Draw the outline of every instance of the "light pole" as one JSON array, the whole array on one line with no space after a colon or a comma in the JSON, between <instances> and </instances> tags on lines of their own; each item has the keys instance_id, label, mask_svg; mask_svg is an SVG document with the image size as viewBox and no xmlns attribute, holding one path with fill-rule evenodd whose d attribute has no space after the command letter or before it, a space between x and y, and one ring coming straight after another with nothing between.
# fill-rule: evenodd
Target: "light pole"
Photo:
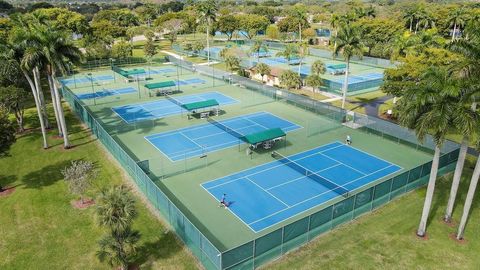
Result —
<instances>
[{"instance_id":1,"label":"light pole","mask_svg":"<svg viewBox=\"0 0 480 270\"><path fill-rule=\"evenodd\" d=\"M94 105L96 105L96 100L94 88L92 73L88 73L87 75L89 78L91 82L92 96L93 94Z\"/></svg>"}]
</instances>

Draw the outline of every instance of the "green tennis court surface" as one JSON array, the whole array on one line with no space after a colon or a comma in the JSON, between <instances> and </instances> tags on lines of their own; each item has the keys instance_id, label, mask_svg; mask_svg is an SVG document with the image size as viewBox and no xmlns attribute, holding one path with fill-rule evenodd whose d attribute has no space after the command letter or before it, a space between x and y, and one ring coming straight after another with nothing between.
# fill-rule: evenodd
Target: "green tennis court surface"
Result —
<instances>
[{"instance_id":1,"label":"green tennis court surface","mask_svg":"<svg viewBox=\"0 0 480 270\"><path fill-rule=\"evenodd\" d=\"M201 79L206 83L178 85L185 96L198 96L214 92L238 102L229 104L221 115L214 117L220 123L229 119L240 119L244 116L264 112L292 125L304 127L287 133L286 143L280 147L267 150L260 148L249 152L248 144L244 143L234 147L219 148L204 155L180 155L173 161L174 152L180 149L180 145L163 142L156 145L163 147L174 146L170 155L163 154L144 137L187 131L190 139L197 140L198 135L193 128L205 126L207 131L206 135L214 135L213 128L220 134L221 129L204 119L191 118L173 113L171 117L151 118L140 121L125 122L111 108L161 101L180 110L178 105L162 97L150 97L146 89L132 93L102 97L95 103L90 99L78 99L74 94L93 93L106 89L137 88L137 82L128 83L123 80L112 80L103 85L91 84L69 84L64 96L98 137L134 178L145 195L170 223L180 236L209 269L240 267L243 261L249 265L253 259L257 266L282 254L279 245L286 251L299 246L318 235L373 209L387 202L395 197L424 183L432 160L432 150L398 140L397 134L410 139L415 136L407 132L390 134L375 131L380 127L395 131L384 121L354 116L355 124L341 123L345 116L341 111L326 109L325 104L314 102L286 91L268 92L263 84L251 91L248 85L231 84L224 80L217 80L191 69L179 68L170 78L164 74L152 74L152 81ZM328 175L336 180L344 177L362 184L349 191L346 198L342 191L330 200L320 201L301 210L264 223L252 223L273 213L270 202L257 201L253 206L244 202L256 193L264 192L271 187L276 186L273 190L280 192L282 186L286 187L285 195L279 195L283 202L291 206L304 197L313 198L317 188L332 191L332 187L322 188L317 182L308 188L288 182L296 179L292 175L300 173L288 166L286 160L272 158L272 151L276 151L284 157L299 158L300 165L316 173L320 170L314 166L326 166L324 159L303 163L301 154L336 141L343 142L348 134L353 140L352 147L327 156L339 160L337 167L348 169L337 171L329 166L332 173ZM231 193L232 212L219 207L219 202L214 189L207 190L201 185L215 179L225 179L236 180L239 172L248 172L249 177L255 174L255 169L273 162L284 169L272 169L271 177L265 172L255 183L271 182L272 186L255 189L240 185L244 192L237 197L238 188L230 187L226 193ZM378 175L364 182L358 180L378 169L400 169ZM92 76L114 75L111 70L92 70ZM152 68L177 70L175 66L159 65ZM222 131L222 138L239 139L228 132ZM353 166L343 157L360 159ZM442 160L441 167L451 161L448 156ZM221 141L211 137L208 141L218 145ZM273 117L262 118L271 124ZM254 216L257 211L262 211L262 216ZM81 73L75 76L81 78L87 74ZM176 101L181 96L175 94ZM83 105L87 110L80 111Z\"/></svg>"}]
</instances>

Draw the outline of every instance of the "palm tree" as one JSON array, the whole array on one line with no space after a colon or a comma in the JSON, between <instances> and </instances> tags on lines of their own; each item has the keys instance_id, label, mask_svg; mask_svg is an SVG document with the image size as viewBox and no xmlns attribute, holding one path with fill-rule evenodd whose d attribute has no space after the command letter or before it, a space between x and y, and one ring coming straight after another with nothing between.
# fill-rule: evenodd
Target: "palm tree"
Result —
<instances>
[{"instance_id":1,"label":"palm tree","mask_svg":"<svg viewBox=\"0 0 480 270\"><path fill-rule=\"evenodd\" d=\"M316 75L317 74L312 74L307 77L305 81L306 85L312 87L314 95L316 93L316 89L320 90L320 88L323 84L323 81L320 76Z\"/></svg>"},{"instance_id":2,"label":"palm tree","mask_svg":"<svg viewBox=\"0 0 480 270\"><path fill-rule=\"evenodd\" d=\"M206 23L206 30L207 38L206 36L207 46L207 63L211 62L210 61L210 55L209 38L211 25L215 20L218 9L217 5L215 1L216 0L207 0L199 3L197 9L200 14L200 16L199 20Z\"/></svg>"},{"instance_id":3,"label":"palm tree","mask_svg":"<svg viewBox=\"0 0 480 270\"><path fill-rule=\"evenodd\" d=\"M333 13L330 19L330 25L334 31L334 37L333 35L334 45L334 49L335 51L337 46L336 43L336 39L338 32L338 28L341 21L341 17L337 14Z\"/></svg>"},{"instance_id":4,"label":"palm tree","mask_svg":"<svg viewBox=\"0 0 480 270\"><path fill-rule=\"evenodd\" d=\"M406 90L403 97L398 103L399 119L400 124L409 128L414 129L419 140L423 141L428 133L432 134L435 144L434 153L426 195L421 218L417 232L417 236L424 237L426 234L426 227L434 192L438 169L441 151L440 150L448 130L452 122L452 117L455 107L456 100L451 94L451 89L444 88L437 80L448 81L448 73L441 69L433 68L426 72L418 85Z\"/></svg>"},{"instance_id":5,"label":"palm tree","mask_svg":"<svg viewBox=\"0 0 480 270\"><path fill-rule=\"evenodd\" d=\"M317 60L312 64L311 69L312 74L319 76L326 73L326 68L324 62L320 60Z\"/></svg>"},{"instance_id":6,"label":"palm tree","mask_svg":"<svg viewBox=\"0 0 480 270\"><path fill-rule=\"evenodd\" d=\"M413 8L409 8L407 9L406 9L403 15L403 19L405 19L409 25L409 32L412 32L413 28L413 24L416 19L416 10Z\"/></svg>"},{"instance_id":7,"label":"palm tree","mask_svg":"<svg viewBox=\"0 0 480 270\"><path fill-rule=\"evenodd\" d=\"M44 115L42 111L42 105L41 100L39 94L39 90L37 87L38 83L36 84L34 79L32 79L32 76L36 76L32 69L27 68L24 63L24 59L28 57L30 51L31 51L29 43L27 41L29 36L28 32L18 30L13 33L12 43L3 44L0 50L0 57L4 61L10 65L18 67L22 72L31 89L34 100L36 107L41 129L43 141L43 148L46 149L49 147L47 139L47 135ZM16 42L18 37L19 42Z\"/></svg>"},{"instance_id":8,"label":"palm tree","mask_svg":"<svg viewBox=\"0 0 480 270\"><path fill-rule=\"evenodd\" d=\"M308 42L307 42L303 41L305 42L300 42L299 51L299 60L298 74L301 75L301 71L302 61L305 57L305 56L309 54L309 51Z\"/></svg>"},{"instance_id":9,"label":"palm tree","mask_svg":"<svg viewBox=\"0 0 480 270\"><path fill-rule=\"evenodd\" d=\"M363 45L362 40L360 35L361 31L359 27L360 26L356 26L348 24L343 24L339 30L338 34L336 38L337 47L335 48L334 55L337 55L341 52L346 62L346 69L344 83L342 91L342 109L344 109L345 105L346 96L348 91L348 81L349 73L350 61L353 56L363 57Z\"/></svg>"},{"instance_id":10,"label":"palm tree","mask_svg":"<svg viewBox=\"0 0 480 270\"><path fill-rule=\"evenodd\" d=\"M133 220L137 215L137 211L135 205L135 201L133 197L130 193L127 187L122 185L123 186L115 186L109 189L102 191L97 199L97 203L96 212L99 225L106 226L113 232L121 232L129 228Z\"/></svg>"},{"instance_id":11,"label":"palm tree","mask_svg":"<svg viewBox=\"0 0 480 270\"><path fill-rule=\"evenodd\" d=\"M281 51L276 54L276 56L280 56L283 57L287 60L288 65L290 65L290 61L296 56L299 54L299 50L297 45L295 44L287 44L285 47L284 51Z\"/></svg>"},{"instance_id":12,"label":"palm tree","mask_svg":"<svg viewBox=\"0 0 480 270\"><path fill-rule=\"evenodd\" d=\"M302 83L302 80L298 74L290 70L286 70L280 74L280 82L283 86L289 90L293 88L294 89L298 89Z\"/></svg>"},{"instance_id":13,"label":"palm tree","mask_svg":"<svg viewBox=\"0 0 480 270\"><path fill-rule=\"evenodd\" d=\"M459 225L456 238L461 241L464 237L464 233L469 214L470 210L478 183L480 176L480 156L479 156L476 163L471 179L465 202L461 219ZM479 149L480 150L479 144L477 141L477 149Z\"/></svg>"},{"instance_id":14,"label":"palm tree","mask_svg":"<svg viewBox=\"0 0 480 270\"><path fill-rule=\"evenodd\" d=\"M257 62L261 61L260 60L260 53L261 51L268 52L268 47L262 40L256 39L258 40L255 40L250 49L251 54L252 53L256 53L257 55Z\"/></svg>"},{"instance_id":15,"label":"palm tree","mask_svg":"<svg viewBox=\"0 0 480 270\"><path fill-rule=\"evenodd\" d=\"M451 27L453 27L452 36L452 42L455 40L456 36L457 29L460 29L464 27L466 22L466 13L464 9L462 8L452 10L449 14L448 19L447 19Z\"/></svg>"},{"instance_id":16,"label":"palm tree","mask_svg":"<svg viewBox=\"0 0 480 270\"><path fill-rule=\"evenodd\" d=\"M137 243L140 239L140 232L128 228L124 230L119 232L112 232L104 235L99 242L99 249L96 254L98 258L101 262L107 261L111 267L116 267L120 266L120 270L127 270L132 258L136 253L137 247Z\"/></svg>"},{"instance_id":17,"label":"palm tree","mask_svg":"<svg viewBox=\"0 0 480 270\"><path fill-rule=\"evenodd\" d=\"M64 141L64 148L66 149L70 148L70 144L68 134L64 113L61 101L61 97L56 82L55 84L57 71L65 75L67 70L67 63L78 63L82 56L80 51L73 43L69 41L65 33L45 27L37 27L36 32L39 49L41 50L43 61L45 62L43 65L45 69L50 87L54 97L54 107L56 108L57 116L57 120L60 124Z\"/></svg>"},{"instance_id":18,"label":"palm tree","mask_svg":"<svg viewBox=\"0 0 480 270\"><path fill-rule=\"evenodd\" d=\"M240 60L238 57L234 56L228 56L225 58L225 62L227 69L228 69L233 72L236 71L238 71L240 68Z\"/></svg>"},{"instance_id":19,"label":"palm tree","mask_svg":"<svg viewBox=\"0 0 480 270\"><path fill-rule=\"evenodd\" d=\"M262 83L264 83L264 76L266 75L270 75L271 71L271 67L264 63L258 63L255 67L256 72L260 74L262 78Z\"/></svg>"},{"instance_id":20,"label":"palm tree","mask_svg":"<svg viewBox=\"0 0 480 270\"><path fill-rule=\"evenodd\" d=\"M298 19L299 35L299 41L301 44L302 40L302 24L306 23L307 21L307 11L305 6L301 4L298 4L294 6L294 7L291 11L291 15L294 18Z\"/></svg>"},{"instance_id":21,"label":"palm tree","mask_svg":"<svg viewBox=\"0 0 480 270\"><path fill-rule=\"evenodd\" d=\"M476 111L477 103L480 97L480 87L477 86L480 84L480 71L478 67L480 64L480 21L471 21L464 30L469 35L469 39L456 39L447 47L452 51L462 55L461 62L454 67L456 72L461 76L462 80L467 86L467 94L465 95L472 105L471 107L472 111ZM472 176L470 185L465 202L464 208L457 235L457 239L462 239L466 223L472 203L476 187L480 173L480 156L479 156ZM458 183L452 183L452 189L447 210L447 214L451 215L451 207L453 210L454 196L458 188ZM455 188L455 193L453 191Z\"/></svg>"}]
</instances>

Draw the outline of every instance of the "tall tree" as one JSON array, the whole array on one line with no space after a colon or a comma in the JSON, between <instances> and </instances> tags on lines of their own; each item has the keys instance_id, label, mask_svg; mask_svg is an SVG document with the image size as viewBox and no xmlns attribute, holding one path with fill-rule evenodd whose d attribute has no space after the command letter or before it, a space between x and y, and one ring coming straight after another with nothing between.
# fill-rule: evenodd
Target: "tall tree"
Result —
<instances>
[{"instance_id":1,"label":"tall tree","mask_svg":"<svg viewBox=\"0 0 480 270\"><path fill-rule=\"evenodd\" d=\"M342 92L342 109L346 108L345 107L346 96L348 91L348 83L349 75L350 61L353 56L363 57L363 46L361 36L360 37L361 29L357 26L349 24L343 24L340 28L337 36L335 39L337 46L334 51L334 55L338 55L341 51L343 57L346 62L346 67L343 87Z\"/></svg>"},{"instance_id":2,"label":"tall tree","mask_svg":"<svg viewBox=\"0 0 480 270\"><path fill-rule=\"evenodd\" d=\"M448 73L443 69L434 67L428 70L424 75L419 84L406 90L401 100L399 101L397 106L399 118L399 122L403 125L414 130L419 140L422 141L426 138L427 134L432 134L435 145L434 153L426 195L419 226L416 232L418 236L423 237L426 235L426 228L432 202L438 170L442 144L452 123L452 116L455 109L456 100L450 89L438 84L438 80L448 80Z\"/></svg>"},{"instance_id":3,"label":"tall tree","mask_svg":"<svg viewBox=\"0 0 480 270\"><path fill-rule=\"evenodd\" d=\"M262 79L262 83L264 83L264 76L266 75L270 75L271 71L271 67L264 63L257 63L257 65L255 67L255 71L261 75Z\"/></svg>"},{"instance_id":4,"label":"tall tree","mask_svg":"<svg viewBox=\"0 0 480 270\"><path fill-rule=\"evenodd\" d=\"M466 20L466 13L464 9L462 8L458 8L451 10L448 17L448 21L451 27L453 27L452 32L452 42L455 40L456 36L457 30L461 29L465 26Z\"/></svg>"},{"instance_id":5,"label":"tall tree","mask_svg":"<svg viewBox=\"0 0 480 270\"><path fill-rule=\"evenodd\" d=\"M213 0L207 0L200 2L198 5L198 11L200 14L200 18L198 19L202 22L206 23L206 32L207 54L207 61L209 64L210 60L210 50L209 39L210 31L212 24L215 20L216 18L216 14L218 10L217 3Z\"/></svg>"},{"instance_id":6,"label":"tall tree","mask_svg":"<svg viewBox=\"0 0 480 270\"><path fill-rule=\"evenodd\" d=\"M312 64L311 69L312 74L319 76L326 73L326 68L324 62L321 60L317 60Z\"/></svg>"},{"instance_id":7,"label":"tall tree","mask_svg":"<svg viewBox=\"0 0 480 270\"><path fill-rule=\"evenodd\" d=\"M33 95L38 116L43 140L43 148L46 149L48 148L48 144L47 135L43 112L42 111L42 104L39 95L38 91L37 86L32 78L35 75L32 70L27 67L24 63L24 59L28 58L27 49L28 51L30 46L27 41L30 34L20 29L16 29L16 31L11 35L15 36L11 39L12 42L3 45L0 51L0 57L4 62L11 66L16 66L22 73L29 85ZM15 42L16 37L21 42Z\"/></svg>"},{"instance_id":8,"label":"tall tree","mask_svg":"<svg viewBox=\"0 0 480 270\"><path fill-rule=\"evenodd\" d=\"M290 89L298 89L301 85L301 80L300 76L296 73L290 70L287 70L282 73L281 74L279 79L282 86L283 85L285 88Z\"/></svg>"},{"instance_id":9,"label":"tall tree","mask_svg":"<svg viewBox=\"0 0 480 270\"><path fill-rule=\"evenodd\" d=\"M297 45L295 44L291 43L286 45L284 50L277 53L276 56L280 56L285 58L286 59L288 64L290 65L290 62L293 58L298 56L299 54L299 49Z\"/></svg>"},{"instance_id":10,"label":"tall tree","mask_svg":"<svg viewBox=\"0 0 480 270\"><path fill-rule=\"evenodd\" d=\"M51 29L47 27L39 27L35 29L36 36L35 46L38 51L40 58L39 58L46 72L50 89L54 96L54 105L56 108L58 116L57 120L60 124L64 141L64 148L67 149L71 147L68 135L67 126L61 101L61 97L56 82L57 74L59 73L65 75L68 69L68 63L79 63L82 57L82 54L78 48L68 38L65 33ZM35 61L32 63L26 63L33 67L35 65Z\"/></svg>"},{"instance_id":11,"label":"tall tree","mask_svg":"<svg viewBox=\"0 0 480 270\"><path fill-rule=\"evenodd\" d=\"M250 48L250 52L253 53L255 53L257 57L257 62L261 61L260 60L260 52L264 52L267 53L268 51L268 47L262 40L258 39L257 40L256 39Z\"/></svg>"}]
</instances>

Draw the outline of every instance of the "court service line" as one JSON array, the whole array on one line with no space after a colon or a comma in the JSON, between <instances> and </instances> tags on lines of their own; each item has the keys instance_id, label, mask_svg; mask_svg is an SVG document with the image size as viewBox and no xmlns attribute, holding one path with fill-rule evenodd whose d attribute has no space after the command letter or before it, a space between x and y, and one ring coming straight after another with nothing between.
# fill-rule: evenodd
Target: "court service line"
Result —
<instances>
[{"instance_id":1,"label":"court service line","mask_svg":"<svg viewBox=\"0 0 480 270\"><path fill-rule=\"evenodd\" d=\"M324 156L334 161L338 162L351 169L358 172L363 175L367 175L366 174L360 171L359 170L352 167L340 161L325 154L321 153Z\"/></svg>"},{"instance_id":2,"label":"court service line","mask_svg":"<svg viewBox=\"0 0 480 270\"><path fill-rule=\"evenodd\" d=\"M335 191L331 190L324 192L309 198L303 201L297 203L291 206L287 209L285 209L278 211L277 212L263 218L249 224L252 224L270 217L283 211L287 210L296 206L304 203L318 197L328 193L331 192L337 193ZM343 187L347 185L357 181L361 179L369 176L375 173L394 165L389 165L391 166L385 167L369 174L355 179L343 185L340 186ZM336 197L341 196L339 193ZM319 205L317 205L310 208L308 209L310 209ZM298 213L294 215L294 216L300 214L301 213ZM294 217L292 216L291 216L287 218L289 218ZM382 176L382 178L385 177L387 176Z\"/></svg>"},{"instance_id":3,"label":"court service line","mask_svg":"<svg viewBox=\"0 0 480 270\"><path fill-rule=\"evenodd\" d=\"M288 181L283 183L269 188L266 190L270 190L284 185L289 183L294 182L303 178L308 177L308 175L302 175L304 176ZM324 171L331 169L335 167L337 167L341 165L341 163L338 163L334 165L318 171L311 171L314 172L316 174L317 174ZM326 178L328 179L326 180L332 181L326 177L319 175L320 176Z\"/></svg>"},{"instance_id":4,"label":"court service line","mask_svg":"<svg viewBox=\"0 0 480 270\"><path fill-rule=\"evenodd\" d=\"M249 175L239 177L234 179L208 188L208 189L212 188L226 184L236 181L244 177L248 177L265 172L266 171L277 168L283 166L288 166L280 162L280 164L278 165L272 166L259 171L248 174ZM265 166L265 164L263 164L250 168L222 177L209 181L202 183L203 184L204 184L216 181L220 179L228 177L237 174L241 174L241 173L249 170L253 170L261 166ZM319 154L321 154L321 151L319 151L300 158L299 159L295 159L295 161L310 157ZM313 149L311 149L296 154L294 155L299 155L310 151ZM334 147L324 150L325 151L339 147L340 146L334 146ZM273 164L277 162L279 161L273 161L269 164Z\"/></svg>"},{"instance_id":5,"label":"court service line","mask_svg":"<svg viewBox=\"0 0 480 270\"><path fill-rule=\"evenodd\" d=\"M251 178L245 177L245 179L246 179L252 183L265 192L277 200L281 203L285 205L288 209L290 207L289 205L281 200L273 194L269 192L270 191L264 189L259 185L250 179Z\"/></svg>"}]
</instances>

